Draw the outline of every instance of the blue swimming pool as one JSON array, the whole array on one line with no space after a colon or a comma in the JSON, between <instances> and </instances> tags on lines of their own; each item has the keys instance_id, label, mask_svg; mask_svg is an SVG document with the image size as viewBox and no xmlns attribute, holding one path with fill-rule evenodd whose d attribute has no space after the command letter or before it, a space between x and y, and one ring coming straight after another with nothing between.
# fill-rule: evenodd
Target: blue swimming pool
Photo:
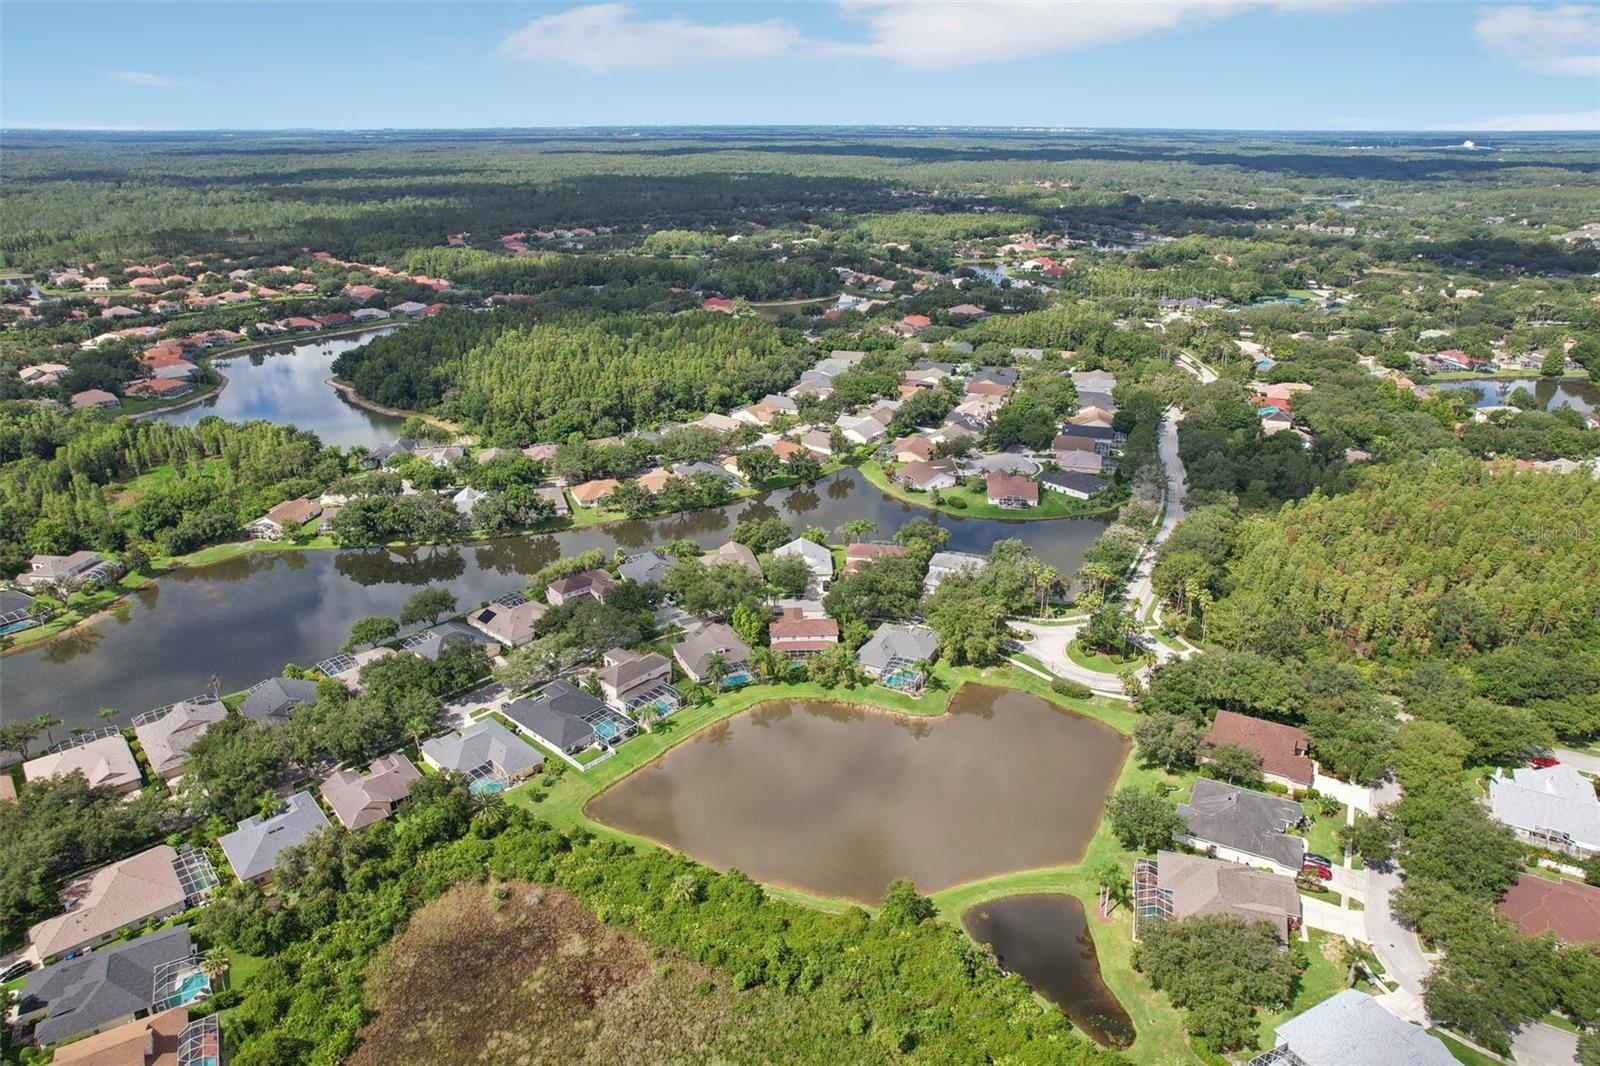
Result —
<instances>
[{"instance_id":1,"label":"blue swimming pool","mask_svg":"<svg viewBox=\"0 0 1600 1066\"><path fill-rule=\"evenodd\" d=\"M721 683L721 687L726 688L737 687L749 683L752 679L752 675L748 672L739 672L725 677Z\"/></svg>"},{"instance_id":2,"label":"blue swimming pool","mask_svg":"<svg viewBox=\"0 0 1600 1066\"><path fill-rule=\"evenodd\" d=\"M602 740L611 740L619 734L620 730L614 723L606 720L602 720L594 724L594 733Z\"/></svg>"},{"instance_id":3,"label":"blue swimming pool","mask_svg":"<svg viewBox=\"0 0 1600 1066\"><path fill-rule=\"evenodd\" d=\"M477 794L498 793L504 791L505 783L496 778L484 778L471 782L468 790Z\"/></svg>"}]
</instances>

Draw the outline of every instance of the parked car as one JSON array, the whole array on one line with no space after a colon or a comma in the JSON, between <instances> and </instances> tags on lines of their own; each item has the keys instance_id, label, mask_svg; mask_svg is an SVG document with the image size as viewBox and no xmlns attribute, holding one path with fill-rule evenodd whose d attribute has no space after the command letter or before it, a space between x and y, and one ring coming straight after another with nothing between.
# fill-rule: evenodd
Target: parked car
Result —
<instances>
[{"instance_id":1,"label":"parked car","mask_svg":"<svg viewBox=\"0 0 1600 1066\"><path fill-rule=\"evenodd\" d=\"M1332 880L1332 871L1330 867L1321 866L1314 863L1305 863L1302 872L1311 874L1322 880Z\"/></svg>"},{"instance_id":2,"label":"parked car","mask_svg":"<svg viewBox=\"0 0 1600 1066\"><path fill-rule=\"evenodd\" d=\"M1534 768L1544 769L1559 765L1559 760L1551 756L1543 755L1535 756L1530 759L1530 765Z\"/></svg>"},{"instance_id":3,"label":"parked car","mask_svg":"<svg viewBox=\"0 0 1600 1066\"><path fill-rule=\"evenodd\" d=\"M0 984L8 983L31 971L32 963L25 961L20 961L0 971Z\"/></svg>"},{"instance_id":4,"label":"parked car","mask_svg":"<svg viewBox=\"0 0 1600 1066\"><path fill-rule=\"evenodd\" d=\"M1307 852L1304 857L1304 862L1308 864L1314 864L1330 868L1334 865L1331 860L1319 854Z\"/></svg>"}]
</instances>

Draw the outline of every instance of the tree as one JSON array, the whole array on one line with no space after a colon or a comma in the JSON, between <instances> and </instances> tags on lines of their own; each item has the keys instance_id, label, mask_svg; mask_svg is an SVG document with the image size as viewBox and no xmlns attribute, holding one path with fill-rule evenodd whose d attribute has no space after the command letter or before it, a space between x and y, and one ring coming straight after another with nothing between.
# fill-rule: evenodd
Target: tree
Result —
<instances>
[{"instance_id":1,"label":"tree","mask_svg":"<svg viewBox=\"0 0 1600 1066\"><path fill-rule=\"evenodd\" d=\"M454 612L457 607L456 596L444 587L432 586L412 594L405 602L399 615L399 625L408 626L424 620L431 625L436 623L440 616Z\"/></svg>"},{"instance_id":2,"label":"tree","mask_svg":"<svg viewBox=\"0 0 1600 1066\"><path fill-rule=\"evenodd\" d=\"M1561 377L1565 372L1565 352L1560 344L1552 344L1547 354L1540 365L1540 375L1546 377Z\"/></svg>"},{"instance_id":3,"label":"tree","mask_svg":"<svg viewBox=\"0 0 1600 1066\"><path fill-rule=\"evenodd\" d=\"M701 672L707 683L714 689L719 686L721 682L728 674L731 667L728 657L723 651L718 650L711 653L705 661Z\"/></svg>"},{"instance_id":4,"label":"tree","mask_svg":"<svg viewBox=\"0 0 1600 1066\"><path fill-rule=\"evenodd\" d=\"M1405 828L1405 839L1399 855L1408 876L1442 883L1467 896L1491 901L1507 888L1515 878L1524 851L1509 828L1495 821L1461 788L1438 787L1424 792L1407 794L1390 809Z\"/></svg>"},{"instance_id":5,"label":"tree","mask_svg":"<svg viewBox=\"0 0 1600 1066\"><path fill-rule=\"evenodd\" d=\"M793 539L794 534L788 523L776 515L741 518L730 535L730 540L748 547L757 554L767 553Z\"/></svg>"},{"instance_id":6,"label":"tree","mask_svg":"<svg viewBox=\"0 0 1600 1066\"><path fill-rule=\"evenodd\" d=\"M1270 922L1247 922L1235 915L1213 914L1178 921L1150 922L1141 927L1141 942L1134 947L1133 966L1148 977L1153 988L1166 992L1174 1005L1185 1010L1186 1028L1214 1049L1221 1051L1252 1047L1256 1040L1254 1012L1257 1007L1276 1007L1288 1004L1294 986L1295 966L1289 952L1284 951Z\"/></svg>"},{"instance_id":7,"label":"tree","mask_svg":"<svg viewBox=\"0 0 1600 1066\"><path fill-rule=\"evenodd\" d=\"M785 475L809 486L822 476L822 464L817 457L807 451L800 451L790 455L784 464Z\"/></svg>"},{"instance_id":8,"label":"tree","mask_svg":"<svg viewBox=\"0 0 1600 1066\"><path fill-rule=\"evenodd\" d=\"M894 532L893 541L907 547L922 546L929 554L942 548L949 538L949 530L941 526L933 519L924 515L917 515L904 523Z\"/></svg>"},{"instance_id":9,"label":"tree","mask_svg":"<svg viewBox=\"0 0 1600 1066\"><path fill-rule=\"evenodd\" d=\"M1096 611L1078 634L1079 640L1086 648L1120 654L1125 652L1129 644L1129 634L1137 630L1137 625L1131 613L1119 602L1105 604Z\"/></svg>"},{"instance_id":10,"label":"tree","mask_svg":"<svg viewBox=\"0 0 1600 1066\"><path fill-rule=\"evenodd\" d=\"M253 720L230 716L206 729L187 751L183 783L191 803L232 823L254 812L258 799L269 792L284 773L287 763L285 750L286 738L278 728Z\"/></svg>"},{"instance_id":11,"label":"tree","mask_svg":"<svg viewBox=\"0 0 1600 1066\"><path fill-rule=\"evenodd\" d=\"M1418 718L1399 723L1395 730L1391 766L1404 792L1413 792L1458 779L1472 748L1471 743L1447 723Z\"/></svg>"},{"instance_id":12,"label":"tree","mask_svg":"<svg viewBox=\"0 0 1600 1066\"><path fill-rule=\"evenodd\" d=\"M1134 736L1142 762L1150 766L1160 766L1169 772L1179 768L1188 768L1196 765L1201 749L1202 733L1189 718L1167 713L1141 716L1134 730Z\"/></svg>"},{"instance_id":13,"label":"tree","mask_svg":"<svg viewBox=\"0 0 1600 1066\"><path fill-rule=\"evenodd\" d=\"M360 619L353 625L348 638L342 647L345 652L364 645L376 645L393 638L398 632L399 624L392 618L377 616Z\"/></svg>"},{"instance_id":14,"label":"tree","mask_svg":"<svg viewBox=\"0 0 1600 1066\"><path fill-rule=\"evenodd\" d=\"M752 486L759 486L773 476L779 466L779 460L771 448L753 447L739 453L736 462L741 473Z\"/></svg>"},{"instance_id":15,"label":"tree","mask_svg":"<svg viewBox=\"0 0 1600 1066\"><path fill-rule=\"evenodd\" d=\"M853 519L845 523L842 528L846 535L852 540L858 540L868 534L875 532L878 528L877 523L869 519Z\"/></svg>"},{"instance_id":16,"label":"tree","mask_svg":"<svg viewBox=\"0 0 1600 1066\"><path fill-rule=\"evenodd\" d=\"M851 443L839 426L836 424L830 427L828 435L830 455L836 458L841 458L849 454L852 448Z\"/></svg>"},{"instance_id":17,"label":"tree","mask_svg":"<svg viewBox=\"0 0 1600 1066\"><path fill-rule=\"evenodd\" d=\"M1234 784L1250 787L1259 787L1262 781L1262 761L1259 754L1235 742L1228 742L1217 746L1211 750L1207 766L1216 777Z\"/></svg>"},{"instance_id":18,"label":"tree","mask_svg":"<svg viewBox=\"0 0 1600 1066\"><path fill-rule=\"evenodd\" d=\"M219 946L208 949L203 956L201 963L201 970L215 987L228 972L230 965L230 956L224 948Z\"/></svg>"},{"instance_id":19,"label":"tree","mask_svg":"<svg viewBox=\"0 0 1600 1066\"><path fill-rule=\"evenodd\" d=\"M1375 817L1357 813L1354 825L1340 826L1337 832L1339 840L1362 858L1366 865L1382 868L1387 867L1392 860L1398 843L1400 826L1384 813Z\"/></svg>"},{"instance_id":20,"label":"tree","mask_svg":"<svg viewBox=\"0 0 1600 1066\"><path fill-rule=\"evenodd\" d=\"M21 760L26 761L28 757L28 749L39 736L43 727L35 720L0 723L0 751L16 753Z\"/></svg>"},{"instance_id":21,"label":"tree","mask_svg":"<svg viewBox=\"0 0 1600 1066\"><path fill-rule=\"evenodd\" d=\"M1127 906L1131 901L1131 882L1127 873L1115 859L1109 859L1099 867L1097 874L1097 883L1100 889L1101 914L1108 917L1115 906Z\"/></svg>"},{"instance_id":22,"label":"tree","mask_svg":"<svg viewBox=\"0 0 1600 1066\"><path fill-rule=\"evenodd\" d=\"M735 605L731 618L731 625L740 638L753 648L766 643L768 617L763 610L747 602L741 602Z\"/></svg>"},{"instance_id":23,"label":"tree","mask_svg":"<svg viewBox=\"0 0 1600 1066\"><path fill-rule=\"evenodd\" d=\"M796 554L772 557L765 567L765 575L769 584L781 595L792 597L801 596L806 590L810 581L810 571L803 558Z\"/></svg>"},{"instance_id":24,"label":"tree","mask_svg":"<svg viewBox=\"0 0 1600 1066\"><path fill-rule=\"evenodd\" d=\"M1174 835L1184 829L1184 822L1173 804L1157 792L1129 785L1118 790L1108 801L1106 814L1114 833L1125 848L1146 852L1154 852L1171 845Z\"/></svg>"}]
</instances>

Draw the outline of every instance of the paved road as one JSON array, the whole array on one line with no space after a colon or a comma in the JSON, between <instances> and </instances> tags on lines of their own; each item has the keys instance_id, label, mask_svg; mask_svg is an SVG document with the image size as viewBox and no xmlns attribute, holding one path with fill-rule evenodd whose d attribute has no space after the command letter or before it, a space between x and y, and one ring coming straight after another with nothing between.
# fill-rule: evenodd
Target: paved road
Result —
<instances>
[{"instance_id":1,"label":"paved road","mask_svg":"<svg viewBox=\"0 0 1600 1066\"><path fill-rule=\"evenodd\" d=\"M1389 895L1401 885L1399 870L1381 871L1369 868L1364 915L1368 941L1384 966L1387 976L1399 982L1402 988L1416 995L1422 994L1422 983L1430 968L1415 933L1401 924L1390 908Z\"/></svg>"},{"instance_id":2,"label":"paved road","mask_svg":"<svg viewBox=\"0 0 1600 1066\"><path fill-rule=\"evenodd\" d=\"M1600 775L1600 756L1564 749L1554 749L1553 756L1562 762L1572 766L1580 772L1595 775Z\"/></svg>"},{"instance_id":3,"label":"paved road","mask_svg":"<svg viewBox=\"0 0 1600 1066\"><path fill-rule=\"evenodd\" d=\"M1210 384L1219 379L1217 373L1193 357L1187 354L1179 354L1175 361L1178 366L1196 377L1203 384Z\"/></svg>"},{"instance_id":4,"label":"paved road","mask_svg":"<svg viewBox=\"0 0 1600 1066\"><path fill-rule=\"evenodd\" d=\"M1541 1022L1524 1028L1513 1034L1512 1045L1514 1060L1519 1064L1529 1064L1533 1066L1568 1066L1577 1061L1577 1037L1569 1032Z\"/></svg>"},{"instance_id":5,"label":"paved road","mask_svg":"<svg viewBox=\"0 0 1600 1066\"><path fill-rule=\"evenodd\" d=\"M1122 699L1127 699L1120 676L1087 669L1072 662L1066 652L1066 646L1076 635L1082 623L1062 625L1048 625L1013 619L1009 623L1012 628L1031 634L1035 638L1023 645L1023 651L1056 676L1074 681L1087 687L1096 693Z\"/></svg>"},{"instance_id":6,"label":"paved road","mask_svg":"<svg viewBox=\"0 0 1600 1066\"><path fill-rule=\"evenodd\" d=\"M1166 476L1163 519L1137 566L1128 590L1128 600L1133 605L1137 618L1144 619L1154 606L1155 596L1150 581L1150 574L1155 562L1157 550L1185 515L1184 502L1187 490L1186 475L1179 455L1178 440L1178 424L1185 415L1181 409L1172 407L1165 412L1158 444L1159 454Z\"/></svg>"}]
</instances>

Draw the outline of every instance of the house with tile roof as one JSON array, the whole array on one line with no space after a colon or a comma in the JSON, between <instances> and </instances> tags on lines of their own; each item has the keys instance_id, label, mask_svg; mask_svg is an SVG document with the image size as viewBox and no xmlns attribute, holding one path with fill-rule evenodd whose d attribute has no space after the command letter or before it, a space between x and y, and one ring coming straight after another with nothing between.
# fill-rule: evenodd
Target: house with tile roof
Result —
<instances>
[{"instance_id":1,"label":"house with tile roof","mask_svg":"<svg viewBox=\"0 0 1600 1066\"><path fill-rule=\"evenodd\" d=\"M1306 847L1304 838L1288 834L1286 830L1302 823L1306 816L1301 804L1293 800L1247 789L1208 778L1196 779L1188 803L1178 805L1177 812L1186 825L1174 838L1212 856L1293 876L1301 870Z\"/></svg>"},{"instance_id":2,"label":"house with tile roof","mask_svg":"<svg viewBox=\"0 0 1600 1066\"><path fill-rule=\"evenodd\" d=\"M64 777L76 772L82 774L90 786L108 788L119 793L129 794L138 791L142 784L142 775L131 748L121 733L103 737L39 756L22 764L24 777L29 782Z\"/></svg>"},{"instance_id":3,"label":"house with tile roof","mask_svg":"<svg viewBox=\"0 0 1600 1066\"><path fill-rule=\"evenodd\" d=\"M190 897L177 873L178 854L174 848L163 844L97 869L66 884L60 894L63 912L33 925L28 933L28 954L35 962L92 949L114 938L131 927L177 915L189 905Z\"/></svg>"},{"instance_id":4,"label":"house with tile roof","mask_svg":"<svg viewBox=\"0 0 1600 1066\"><path fill-rule=\"evenodd\" d=\"M154 772L169 784L182 774L188 748L213 725L228 716L225 706L218 700L201 698L180 701L169 706L158 716L144 716L134 725L135 734Z\"/></svg>"},{"instance_id":5,"label":"house with tile roof","mask_svg":"<svg viewBox=\"0 0 1600 1066\"><path fill-rule=\"evenodd\" d=\"M474 781L492 774L508 785L531 775L543 765L544 756L495 719L485 717L460 731L429 739L422 744L420 752L424 764L437 771L456 772Z\"/></svg>"},{"instance_id":6,"label":"house with tile roof","mask_svg":"<svg viewBox=\"0 0 1600 1066\"><path fill-rule=\"evenodd\" d=\"M1338 993L1276 1027L1276 1047L1252 1060L1252 1066L1269 1062L1283 1066L1345 1066L1382 1061L1383 1066L1458 1066L1457 1059L1438 1037L1390 1012L1370 995L1352 988Z\"/></svg>"},{"instance_id":7,"label":"house with tile roof","mask_svg":"<svg viewBox=\"0 0 1600 1066\"><path fill-rule=\"evenodd\" d=\"M1499 912L1514 922L1523 934L1533 937L1551 932L1561 941L1569 943L1600 943L1600 887L1564 880L1549 880L1531 873L1522 875L1506 892L1497 905Z\"/></svg>"},{"instance_id":8,"label":"house with tile roof","mask_svg":"<svg viewBox=\"0 0 1600 1066\"><path fill-rule=\"evenodd\" d=\"M373 759L365 775L352 768L341 768L324 780L320 787L321 796L338 819L347 829L356 830L389 817L397 805L409 796L410 786L422 776L408 758L399 752Z\"/></svg>"},{"instance_id":9,"label":"house with tile roof","mask_svg":"<svg viewBox=\"0 0 1600 1066\"><path fill-rule=\"evenodd\" d=\"M1294 878L1225 860L1161 850L1154 861L1145 860L1134 877L1149 876L1156 896L1150 908L1161 917L1176 920L1213 914L1228 914L1250 921L1264 921L1272 926L1281 943L1287 944L1292 933L1299 928L1302 918L1301 900Z\"/></svg>"},{"instance_id":10,"label":"house with tile roof","mask_svg":"<svg viewBox=\"0 0 1600 1066\"><path fill-rule=\"evenodd\" d=\"M1600 852L1600 805L1593 785L1568 764L1562 763L1546 768L1517 768L1507 777L1503 771L1489 782L1489 806L1492 817L1511 828L1525 842L1566 852L1582 859Z\"/></svg>"},{"instance_id":11,"label":"house with tile roof","mask_svg":"<svg viewBox=\"0 0 1600 1066\"><path fill-rule=\"evenodd\" d=\"M297 707L315 703L317 684L312 681L291 678L273 677L264 680L251 687L238 709L241 716L274 725L286 725Z\"/></svg>"},{"instance_id":12,"label":"house with tile roof","mask_svg":"<svg viewBox=\"0 0 1600 1066\"><path fill-rule=\"evenodd\" d=\"M792 660L799 660L836 646L839 639L839 623L831 617L808 617L801 608L785 608L780 617L769 624L769 639L771 650Z\"/></svg>"}]
</instances>

